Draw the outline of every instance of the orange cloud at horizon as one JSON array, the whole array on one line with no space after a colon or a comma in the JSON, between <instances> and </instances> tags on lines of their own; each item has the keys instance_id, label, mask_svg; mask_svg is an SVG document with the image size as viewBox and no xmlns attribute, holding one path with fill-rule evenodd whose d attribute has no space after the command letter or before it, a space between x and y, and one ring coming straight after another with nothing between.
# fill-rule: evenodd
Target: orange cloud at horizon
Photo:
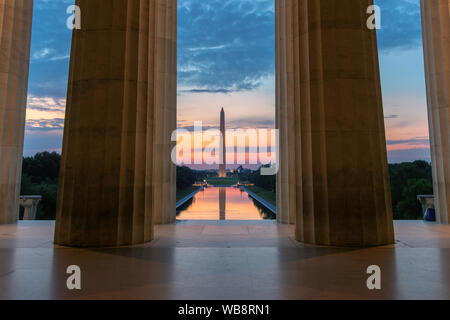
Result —
<instances>
[{"instance_id":1,"label":"orange cloud at horizon","mask_svg":"<svg viewBox=\"0 0 450 320\"><path fill-rule=\"evenodd\" d=\"M251 164L268 163L276 161L276 131L272 129L271 130L263 129L250 129L237 131L227 130L225 139L227 152L226 157L227 164ZM220 139L220 130L208 130L205 132L197 132L181 131L177 136L177 144L176 155L178 164L217 164L219 161Z\"/></svg>"}]
</instances>

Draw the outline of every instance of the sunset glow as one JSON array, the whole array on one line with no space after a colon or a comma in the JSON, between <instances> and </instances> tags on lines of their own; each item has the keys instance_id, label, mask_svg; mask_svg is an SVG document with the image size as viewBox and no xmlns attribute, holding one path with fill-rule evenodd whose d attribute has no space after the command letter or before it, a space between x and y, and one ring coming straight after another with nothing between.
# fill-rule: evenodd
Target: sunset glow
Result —
<instances>
[{"instance_id":1,"label":"sunset glow","mask_svg":"<svg viewBox=\"0 0 450 320\"><path fill-rule=\"evenodd\" d=\"M238 129L275 129L275 21L273 0L247 1L238 1L232 6L217 0L204 1L196 0L179 0L178 5L178 97L177 106L178 128L191 131L196 121L202 121L205 131L219 128L219 110L223 106L227 114L227 130ZM382 10L383 24L382 29L378 31L379 54L386 130L387 148L390 162L412 161L418 159L430 160L426 98L419 0L375 0ZM65 28L66 16L62 14L73 0L35 0L34 20L41 23L33 23L33 31L26 133L24 152L26 157L45 150L61 152L71 38L71 32ZM236 154L242 163L244 158L251 159L255 152L248 150ZM201 161L202 155L194 147L192 157L195 163ZM233 151L233 145L227 140L227 150ZM217 141L210 144L203 143L203 147L214 147ZM230 153L226 161L234 161L235 156ZM275 154L269 154L270 161L275 161ZM256 147L250 143L248 149ZM213 10L210 2L215 2Z\"/></svg>"}]
</instances>

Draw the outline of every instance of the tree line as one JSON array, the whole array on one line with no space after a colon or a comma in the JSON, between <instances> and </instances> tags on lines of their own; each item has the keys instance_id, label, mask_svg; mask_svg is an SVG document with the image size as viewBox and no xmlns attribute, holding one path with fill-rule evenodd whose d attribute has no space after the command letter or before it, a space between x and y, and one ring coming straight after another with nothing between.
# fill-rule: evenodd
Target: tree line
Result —
<instances>
[{"instance_id":1,"label":"tree line","mask_svg":"<svg viewBox=\"0 0 450 320\"><path fill-rule=\"evenodd\" d=\"M196 181L196 176L195 172L191 169L185 166L177 166L176 171L176 184L177 190L181 190L189 187L193 185Z\"/></svg>"},{"instance_id":2,"label":"tree line","mask_svg":"<svg viewBox=\"0 0 450 320\"><path fill-rule=\"evenodd\" d=\"M415 161L410 163L390 164L389 169L391 187L392 203L394 219L421 219L423 214L420 205L417 200L417 195L422 194L433 194L432 173L431 165L425 161ZM23 161L21 191L21 195L38 195L42 196L42 200L39 205L38 209L37 218L41 220L50 220L55 219L56 213L56 204L61 156L57 153L41 152L32 157L25 157ZM263 189L275 192L276 188L276 176L264 176L260 174L261 168L257 170L253 170L240 168L238 175L240 181L248 181ZM187 167L177 166L176 170L177 176L176 184L178 191L186 188L205 177L205 172L194 170Z\"/></svg>"},{"instance_id":3,"label":"tree line","mask_svg":"<svg viewBox=\"0 0 450 320\"><path fill-rule=\"evenodd\" d=\"M264 165L259 168L259 169L254 171L250 170L244 170L242 174L240 174L239 179L242 181L248 181L252 183L256 186L260 187L266 190L276 192L276 175L261 175L261 168L267 168L271 166L269 165Z\"/></svg>"},{"instance_id":4,"label":"tree line","mask_svg":"<svg viewBox=\"0 0 450 320\"><path fill-rule=\"evenodd\" d=\"M38 153L33 157L25 157L23 160L21 187L21 195L40 195L42 199L38 206L37 215L37 220L54 220L56 216L56 208L58 185L58 181L61 158L60 154L53 152L41 152L43 153Z\"/></svg>"},{"instance_id":5,"label":"tree line","mask_svg":"<svg viewBox=\"0 0 450 320\"><path fill-rule=\"evenodd\" d=\"M412 220L424 218L421 206L417 199L417 195L426 194L433 194L432 169L430 164L425 161L415 161L411 163L390 164L389 169L392 203L394 219L403 220Z\"/></svg>"}]
</instances>

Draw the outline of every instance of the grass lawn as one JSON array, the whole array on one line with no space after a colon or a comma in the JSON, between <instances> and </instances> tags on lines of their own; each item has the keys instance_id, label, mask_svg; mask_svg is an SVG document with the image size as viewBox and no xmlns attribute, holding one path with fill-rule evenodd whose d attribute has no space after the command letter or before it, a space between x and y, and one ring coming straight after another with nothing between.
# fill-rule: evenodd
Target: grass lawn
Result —
<instances>
[{"instance_id":1,"label":"grass lawn","mask_svg":"<svg viewBox=\"0 0 450 320\"><path fill-rule=\"evenodd\" d=\"M237 184L238 180L238 178L208 178L206 179L208 183L208 184L215 185L225 186L229 186Z\"/></svg>"},{"instance_id":2,"label":"grass lawn","mask_svg":"<svg viewBox=\"0 0 450 320\"><path fill-rule=\"evenodd\" d=\"M191 186L189 187L181 190L177 190L176 193L176 200L177 202L195 191L200 187Z\"/></svg>"},{"instance_id":3,"label":"grass lawn","mask_svg":"<svg viewBox=\"0 0 450 320\"><path fill-rule=\"evenodd\" d=\"M267 190L256 186L252 186L254 187L245 187L250 191L251 191L257 195L271 204L275 206L276 206L276 192Z\"/></svg>"}]
</instances>

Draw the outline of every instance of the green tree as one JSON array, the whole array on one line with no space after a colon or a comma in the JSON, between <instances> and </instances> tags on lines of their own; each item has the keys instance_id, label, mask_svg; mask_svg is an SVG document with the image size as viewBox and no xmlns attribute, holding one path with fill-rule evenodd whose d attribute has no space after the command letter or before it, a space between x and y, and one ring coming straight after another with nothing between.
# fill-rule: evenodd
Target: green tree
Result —
<instances>
[{"instance_id":1,"label":"green tree","mask_svg":"<svg viewBox=\"0 0 450 320\"><path fill-rule=\"evenodd\" d=\"M21 183L21 195L36 195L38 192L38 185L32 181L32 177L25 173L22 174Z\"/></svg>"},{"instance_id":2,"label":"green tree","mask_svg":"<svg viewBox=\"0 0 450 320\"><path fill-rule=\"evenodd\" d=\"M176 179L176 185L178 190L181 190L191 186L195 183L196 179L196 175L194 171L189 168L185 166L177 166L176 171L177 178Z\"/></svg>"},{"instance_id":3,"label":"green tree","mask_svg":"<svg viewBox=\"0 0 450 320\"><path fill-rule=\"evenodd\" d=\"M42 199L38 206L37 217L38 220L54 220L56 216L56 208L58 185L58 179L61 157L58 153L41 152L43 153L38 153L33 157L25 157L23 160L21 187L21 195L40 195Z\"/></svg>"},{"instance_id":4,"label":"green tree","mask_svg":"<svg viewBox=\"0 0 450 320\"><path fill-rule=\"evenodd\" d=\"M261 175L261 168L266 167L270 167L270 165L264 165L257 170L252 172L248 175L248 180L253 183L257 186L270 191L275 191L276 189L276 175Z\"/></svg>"},{"instance_id":5,"label":"green tree","mask_svg":"<svg viewBox=\"0 0 450 320\"><path fill-rule=\"evenodd\" d=\"M399 219L422 219L423 215L422 208L420 204L417 200L417 195L424 194L433 194L433 187L432 182L426 179L421 178L419 179L408 179L407 184L403 187L402 194L402 198L397 204L395 208Z\"/></svg>"},{"instance_id":6,"label":"green tree","mask_svg":"<svg viewBox=\"0 0 450 320\"><path fill-rule=\"evenodd\" d=\"M60 167L61 157L58 153L54 152L51 153L47 152L41 152L43 153L38 153L33 157L25 157L23 160L23 164L22 173L27 175L31 177L32 181L39 184L46 180L49 180L53 182L57 182L59 174Z\"/></svg>"},{"instance_id":7,"label":"green tree","mask_svg":"<svg viewBox=\"0 0 450 320\"><path fill-rule=\"evenodd\" d=\"M432 169L430 164L425 161L415 161L410 163L390 164L389 168L391 188L392 205L393 209L394 219L417 219L422 217L421 207L417 200L417 195L422 194L433 194L432 179Z\"/></svg>"}]
</instances>

